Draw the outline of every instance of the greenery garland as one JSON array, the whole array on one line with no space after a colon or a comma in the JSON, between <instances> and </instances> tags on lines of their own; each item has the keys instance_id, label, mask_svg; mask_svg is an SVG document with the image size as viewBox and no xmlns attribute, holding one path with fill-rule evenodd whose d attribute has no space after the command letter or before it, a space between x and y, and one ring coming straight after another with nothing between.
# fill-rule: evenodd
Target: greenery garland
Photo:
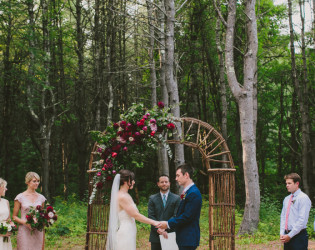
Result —
<instances>
[{"instance_id":1,"label":"greenery garland","mask_svg":"<svg viewBox=\"0 0 315 250\"><path fill-rule=\"evenodd\" d=\"M105 182L112 181L115 175L123 168L134 166L138 167L143 165L142 160L142 156L144 149L149 148L155 150L158 143L163 143L167 150L169 157L172 158L172 153L168 144L166 144L165 137L166 133L170 138L175 132L174 118L170 112L170 108L166 108L163 102L158 102L158 105L149 110L145 108L143 104L133 104L125 113L120 116L120 121L112 124L106 128L105 132L95 131L91 132L93 138L97 143L97 147L96 152L92 152L97 156L97 160L93 162L93 170L97 172L93 179L93 188L89 203L91 204L95 197L97 190L103 188Z\"/></svg>"}]
</instances>

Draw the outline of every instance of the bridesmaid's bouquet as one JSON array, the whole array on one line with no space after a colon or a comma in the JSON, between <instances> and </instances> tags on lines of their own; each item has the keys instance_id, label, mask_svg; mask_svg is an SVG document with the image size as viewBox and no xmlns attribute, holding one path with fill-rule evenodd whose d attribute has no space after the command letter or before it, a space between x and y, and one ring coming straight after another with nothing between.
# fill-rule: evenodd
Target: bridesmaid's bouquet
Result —
<instances>
[{"instance_id":1,"label":"bridesmaid's bouquet","mask_svg":"<svg viewBox=\"0 0 315 250\"><path fill-rule=\"evenodd\" d=\"M7 221L0 222L0 234L4 235L8 233L8 232L12 232L12 233L18 230L17 229L17 228L15 224L10 220L12 219L8 219ZM3 239L4 242L8 242L8 237L6 236L4 236Z\"/></svg>"},{"instance_id":2,"label":"bridesmaid's bouquet","mask_svg":"<svg viewBox=\"0 0 315 250\"><path fill-rule=\"evenodd\" d=\"M52 206L49 205L48 204L46 208L39 205L35 207L37 208L31 207L31 208L29 212L26 216L27 224L30 224L32 229L36 229L39 231L41 231L46 227L52 226L57 219L57 215L56 212Z\"/></svg>"}]
</instances>

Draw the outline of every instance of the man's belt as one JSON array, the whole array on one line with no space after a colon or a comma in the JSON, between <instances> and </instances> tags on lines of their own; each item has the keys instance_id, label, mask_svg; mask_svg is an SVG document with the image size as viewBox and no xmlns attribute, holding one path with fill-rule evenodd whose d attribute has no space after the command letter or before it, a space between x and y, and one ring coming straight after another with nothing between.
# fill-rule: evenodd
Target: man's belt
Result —
<instances>
[{"instance_id":1,"label":"man's belt","mask_svg":"<svg viewBox=\"0 0 315 250\"><path fill-rule=\"evenodd\" d=\"M302 229L299 233L294 236L294 237L299 235L301 233L306 232L306 229ZM291 231L292 230L285 230L285 234L289 234Z\"/></svg>"}]
</instances>

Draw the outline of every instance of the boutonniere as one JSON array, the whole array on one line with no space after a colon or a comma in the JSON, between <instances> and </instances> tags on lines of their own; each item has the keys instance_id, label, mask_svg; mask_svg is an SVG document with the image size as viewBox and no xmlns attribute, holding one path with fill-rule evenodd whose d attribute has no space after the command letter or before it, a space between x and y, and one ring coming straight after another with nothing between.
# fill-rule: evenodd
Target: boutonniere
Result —
<instances>
[{"instance_id":1,"label":"boutonniere","mask_svg":"<svg viewBox=\"0 0 315 250\"><path fill-rule=\"evenodd\" d=\"M296 200L292 200L292 206L294 204Z\"/></svg>"},{"instance_id":2,"label":"boutonniere","mask_svg":"<svg viewBox=\"0 0 315 250\"><path fill-rule=\"evenodd\" d=\"M182 201L183 200L184 200L186 196L186 193L182 193L180 197Z\"/></svg>"}]
</instances>

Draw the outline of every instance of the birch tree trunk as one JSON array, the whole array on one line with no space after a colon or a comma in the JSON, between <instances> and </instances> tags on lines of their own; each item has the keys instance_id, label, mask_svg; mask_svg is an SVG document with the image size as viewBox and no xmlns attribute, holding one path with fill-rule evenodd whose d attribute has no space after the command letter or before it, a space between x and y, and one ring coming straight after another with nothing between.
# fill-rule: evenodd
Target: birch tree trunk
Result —
<instances>
[{"instance_id":1,"label":"birch tree trunk","mask_svg":"<svg viewBox=\"0 0 315 250\"><path fill-rule=\"evenodd\" d=\"M159 4L158 19L159 34L160 48L159 52L160 62L160 76L159 83L160 81L161 90L162 102L166 105L164 106L168 107L169 103L168 97L169 98L165 81L165 14L164 16L165 11L164 0L160 0ZM166 149L164 145L160 143L158 149L158 164L159 174L165 174L169 176L169 162L168 155ZM165 135L165 140L167 139L167 135Z\"/></svg>"},{"instance_id":2,"label":"birch tree trunk","mask_svg":"<svg viewBox=\"0 0 315 250\"><path fill-rule=\"evenodd\" d=\"M247 49L244 60L244 82L242 86L238 81L235 72L233 55L236 17L236 0L230 0L228 7L228 15L226 37L226 42L225 51L226 49L225 59L228 82L232 92L238 103L240 117L241 135L243 155L243 163L245 184L246 200L245 208L242 222L240 227L239 234L249 233L253 233L257 228L259 220L260 196L258 169L256 159L256 132L257 102L256 97L257 62L257 53L258 45L257 28L255 8L255 0L245 2L245 14L247 18L246 23Z\"/></svg>"},{"instance_id":3,"label":"birch tree trunk","mask_svg":"<svg viewBox=\"0 0 315 250\"><path fill-rule=\"evenodd\" d=\"M174 68L174 49L175 45L174 40L174 34L175 12L175 5L174 0L165 0L166 18L166 37L165 46L166 50L165 67L165 80L169 95L172 114L176 117L180 117L180 112L178 88L177 83L175 79ZM184 146L181 144L175 144L175 158L174 160L175 164L175 168L180 165L184 163ZM181 140L182 134L181 126L180 122L176 122L177 134L174 136L176 140Z\"/></svg>"}]
</instances>

